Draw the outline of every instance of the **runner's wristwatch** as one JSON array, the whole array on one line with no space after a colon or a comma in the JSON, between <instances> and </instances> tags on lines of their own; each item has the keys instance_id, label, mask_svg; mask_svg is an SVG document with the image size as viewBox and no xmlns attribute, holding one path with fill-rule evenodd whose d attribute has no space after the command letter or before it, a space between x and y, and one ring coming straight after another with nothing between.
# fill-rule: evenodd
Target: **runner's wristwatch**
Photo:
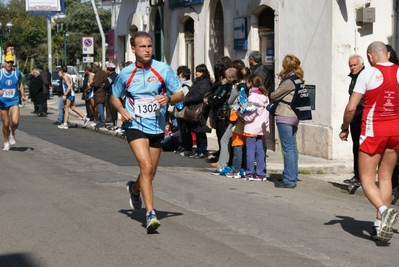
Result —
<instances>
[{"instance_id":1,"label":"runner's wristwatch","mask_svg":"<svg viewBox=\"0 0 399 267\"><path fill-rule=\"evenodd\" d=\"M344 129L343 127L343 123L341 126L341 131L348 131L350 129L348 128Z\"/></svg>"}]
</instances>

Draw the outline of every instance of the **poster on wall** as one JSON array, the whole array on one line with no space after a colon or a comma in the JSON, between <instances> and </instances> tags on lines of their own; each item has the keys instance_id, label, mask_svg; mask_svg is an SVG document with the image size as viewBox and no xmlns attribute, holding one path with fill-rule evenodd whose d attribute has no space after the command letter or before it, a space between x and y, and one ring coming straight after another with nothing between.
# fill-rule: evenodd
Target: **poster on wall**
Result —
<instances>
[{"instance_id":1,"label":"poster on wall","mask_svg":"<svg viewBox=\"0 0 399 267\"><path fill-rule=\"evenodd\" d=\"M248 21L247 17L238 17L240 18L235 18L233 23L234 27L234 49L237 50L247 50L248 48Z\"/></svg>"}]
</instances>

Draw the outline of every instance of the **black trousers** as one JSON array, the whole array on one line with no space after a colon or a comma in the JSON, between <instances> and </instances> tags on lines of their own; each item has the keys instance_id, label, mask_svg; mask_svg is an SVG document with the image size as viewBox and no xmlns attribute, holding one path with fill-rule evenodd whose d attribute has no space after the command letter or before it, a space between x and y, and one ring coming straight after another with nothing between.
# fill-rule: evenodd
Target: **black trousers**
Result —
<instances>
[{"instance_id":1,"label":"black trousers","mask_svg":"<svg viewBox=\"0 0 399 267\"><path fill-rule=\"evenodd\" d=\"M350 131L353 143L352 149L353 155L353 170L354 174L358 179L359 177L359 171L358 162L359 156L358 158L359 152L359 143L361 127L361 114L359 115L355 115L350 125Z\"/></svg>"}]
</instances>

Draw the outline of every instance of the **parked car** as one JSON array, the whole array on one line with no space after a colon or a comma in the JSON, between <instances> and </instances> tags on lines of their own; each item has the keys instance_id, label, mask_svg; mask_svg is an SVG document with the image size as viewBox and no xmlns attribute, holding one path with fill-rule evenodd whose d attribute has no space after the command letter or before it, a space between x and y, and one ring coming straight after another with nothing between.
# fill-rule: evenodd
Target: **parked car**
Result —
<instances>
[{"instance_id":1,"label":"parked car","mask_svg":"<svg viewBox=\"0 0 399 267\"><path fill-rule=\"evenodd\" d=\"M80 76L78 71L76 67L74 66L67 66L67 69L68 75L69 73L71 77L72 87L75 92L80 92L81 87L79 87L79 76ZM56 66L55 70L58 72L61 67L62 66Z\"/></svg>"},{"instance_id":2,"label":"parked car","mask_svg":"<svg viewBox=\"0 0 399 267\"><path fill-rule=\"evenodd\" d=\"M61 79L58 74L58 71L54 71L56 70L52 71L51 76L51 85L53 89L53 91L54 93L60 84L60 79Z\"/></svg>"},{"instance_id":3,"label":"parked car","mask_svg":"<svg viewBox=\"0 0 399 267\"><path fill-rule=\"evenodd\" d=\"M83 84L85 73L85 71L83 70L79 70L79 87L82 92L83 92Z\"/></svg>"}]
</instances>

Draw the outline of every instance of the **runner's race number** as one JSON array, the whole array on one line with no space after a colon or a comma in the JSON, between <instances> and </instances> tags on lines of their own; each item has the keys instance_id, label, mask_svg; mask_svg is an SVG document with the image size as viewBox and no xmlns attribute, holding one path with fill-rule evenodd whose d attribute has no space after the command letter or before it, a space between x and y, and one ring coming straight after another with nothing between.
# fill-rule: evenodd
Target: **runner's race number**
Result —
<instances>
[{"instance_id":1,"label":"runner's race number","mask_svg":"<svg viewBox=\"0 0 399 267\"><path fill-rule=\"evenodd\" d=\"M12 98L16 95L15 94L16 89L3 89L3 95L1 95L5 98Z\"/></svg>"},{"instance_id":2,"label":"runner's race number","mask_svg":"<svg viewBox=\"0 0 399 267\"><path fill-rule=\"evenodd\" d=\"M158 101L153 98L147 98L145 99L136 99L134 104L135 108L135 115L140 117L147 118L155 117L159 115L160 106L158 102Z\"/></svg>"}]
</instances>

